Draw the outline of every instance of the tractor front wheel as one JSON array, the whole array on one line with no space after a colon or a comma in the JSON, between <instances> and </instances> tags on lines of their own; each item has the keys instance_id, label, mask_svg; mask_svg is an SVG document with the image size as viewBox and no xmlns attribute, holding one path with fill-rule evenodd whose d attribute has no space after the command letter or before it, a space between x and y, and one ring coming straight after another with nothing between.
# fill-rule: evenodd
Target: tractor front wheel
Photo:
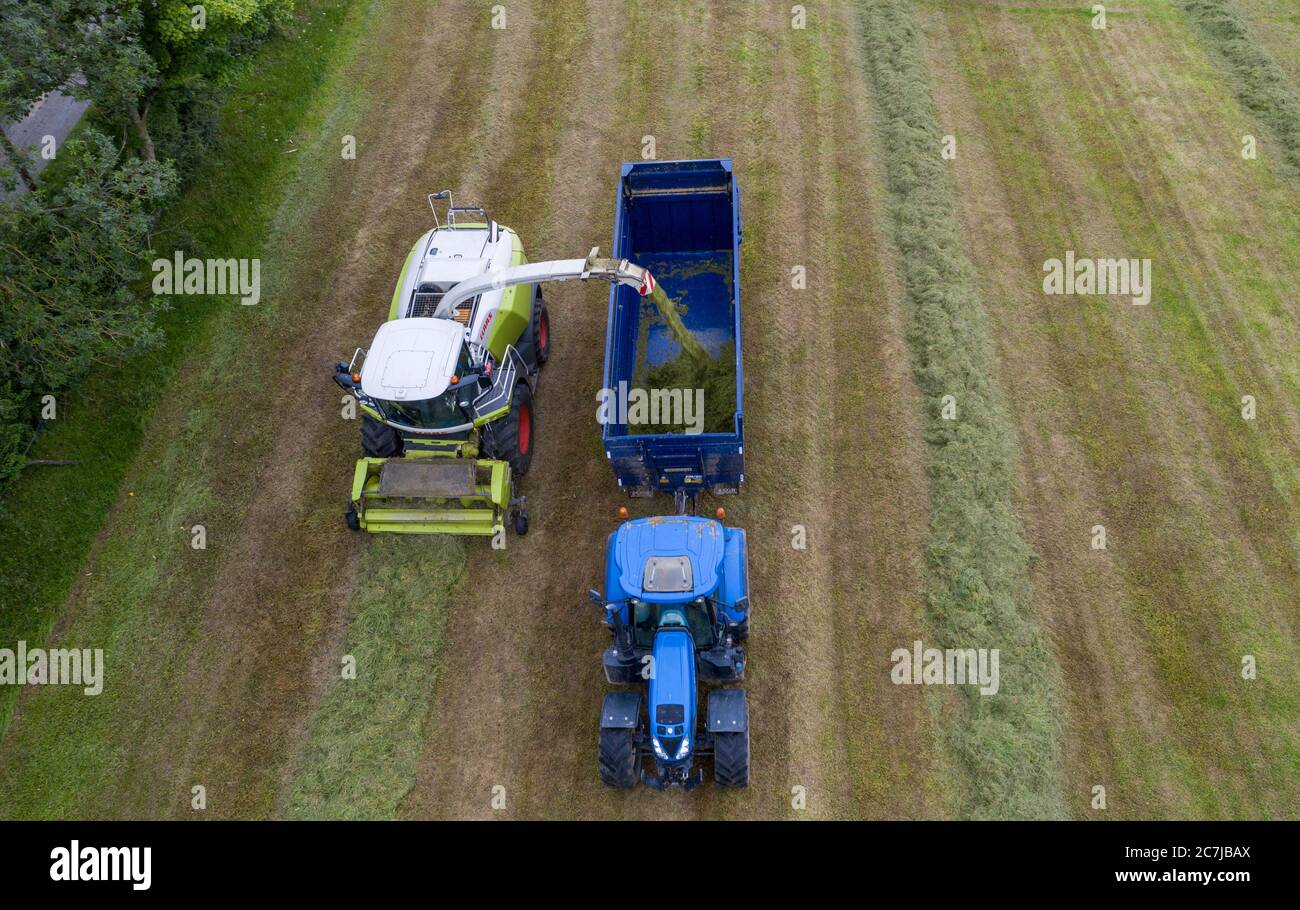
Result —
<instances>
[{"instance_id":1,"label":"tractor front wheel","mask_svg":"<svg viewBox=\"0 0 1300 910\"><path fill-rule=\"evenodd\" d=\"M601 728L600 733L600 752L599 759L601 780L605 785L616 788L632 788L636 782L636 760L634 738L634 730L625 728Z\"/></svg>"},{"instance_id":2,"label":"tractor front wheel","mask_svg":"<svg viewBox=\"0 0 1300 910\"><path fill-rule=\"evenodd\" d=\"M727 788L739 788L748 786L750 757L748 730L740 732L714 734L714 762L715 780L719 786Z\"/></svg>"},{"instance_id":3,"label":"tractor front wheel","mask_svg":"<svg viewBox=\"0 0 1300 910\"><path fill-rule=\"evenodd\" d=\"M526 475L532 460L535 434L532 393L527 383L520 380L514 388L508 415L490 427L491 433L490 458L508 461L514 476Z\"/></svg>"}]
</instances>

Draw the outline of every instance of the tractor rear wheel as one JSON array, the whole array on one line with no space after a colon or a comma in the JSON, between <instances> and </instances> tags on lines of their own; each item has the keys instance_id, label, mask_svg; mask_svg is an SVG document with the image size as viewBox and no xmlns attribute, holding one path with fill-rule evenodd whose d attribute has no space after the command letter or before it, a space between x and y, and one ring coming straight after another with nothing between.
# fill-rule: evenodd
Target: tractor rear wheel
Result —
<instances>
[{"instance_id":1,"label":"tractor rear wheel","mask_svg":"<svg viewBox=\"0 0 1300 910\"><path fill-rule=\"evenodd\" d=\"M395 429L367 415L364 415L361 429L363 454L367 457L387 458L399 455L402 449L401 437Z\"/></svg>"},{"instance_id":2,"label":"tractor rear wheel","mask_svg":"<svg viewBox=\"0 0 1300 910\"><path fill-rule=\"evenodd\" d=\"M727 788L739 788L748 786L750 757L748 730L740 732L714 734L714 766L715 780L719 786Z\"/></svg>"},{"instance_id":3,"label":"tractor rear wheel","mask_svg":"<svg viewBox=\"0 0 1300 910\"><path fill-rule=\"evenodd\" d=\"M509 415L491 425L491 438L489 448L489 458L508 461L515 476L525 476L531 463L535 438L532 395L527 382L519 381L512 392Z\"/></svg>"},{"instance_id":4,"label":"tractor rear wheel","mask_svg":"<svg viewBox=\"0 0 1300 910\"><path fill-rule=\"evenodd\" d=\"M600 752L599 759L601 780L605 785L616 788L630 788L636 784L636 761L634 741L634 730L625 728L601 728L600 733Z\"/></svg>"}]
</instances>

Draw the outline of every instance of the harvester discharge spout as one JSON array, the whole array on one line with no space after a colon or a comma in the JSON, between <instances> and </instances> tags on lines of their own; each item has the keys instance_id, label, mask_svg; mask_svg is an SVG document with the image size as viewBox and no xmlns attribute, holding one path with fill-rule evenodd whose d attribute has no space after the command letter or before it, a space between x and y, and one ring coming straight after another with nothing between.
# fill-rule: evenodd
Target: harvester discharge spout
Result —
<instances>
[{"instance_id":1,"label":"harvester discharge spout","mask_svg":"<svg viewBox=\"0 0 1300 910\"><path fill-rule=\"evenodd\" d=\"M481 294L517 285L579 280L601 279L634 287L642 297L652 293L655 287L655 281L648 270L626 259L598 258L599 248L594 246L586 259L557 260L525 264L492 271L460 282L443 296L434 314L435 318L448 318L465 302Z\"/></svg>"}]
</instances>

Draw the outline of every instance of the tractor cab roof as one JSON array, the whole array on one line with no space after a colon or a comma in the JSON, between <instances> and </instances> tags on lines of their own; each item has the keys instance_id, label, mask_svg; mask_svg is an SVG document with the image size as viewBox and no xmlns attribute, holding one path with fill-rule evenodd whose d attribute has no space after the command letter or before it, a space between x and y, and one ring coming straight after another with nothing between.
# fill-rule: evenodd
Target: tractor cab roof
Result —
<instances>
[{"instance_id":1,"label":"tractor cab roof","mask_svg":"<svg viewBox=\"0 0 1300 910\"><path fill-rule=\"evenodd\" d=\"M679 516L655 517L624 521L615 532L611 541L611 551L616 561L621 589L650 603L680 603L711 594L717 589L725 548L724 528L718 521L701 517Z\"/></svg>"},{"instance_id":2,"label":"tractor cab roof","mask_svg":"<svg viewBox=\"0 0 1300 910\"><path fill-rule=\"evenodd\" d=\"M457 370L464 339L462 326L450 320L429 318L409 318L389 321L381 325L368 351L362 369L362 391L366 396L383 401L418 401L436 398L445 392Z\"/></svg>"}]
</instances>

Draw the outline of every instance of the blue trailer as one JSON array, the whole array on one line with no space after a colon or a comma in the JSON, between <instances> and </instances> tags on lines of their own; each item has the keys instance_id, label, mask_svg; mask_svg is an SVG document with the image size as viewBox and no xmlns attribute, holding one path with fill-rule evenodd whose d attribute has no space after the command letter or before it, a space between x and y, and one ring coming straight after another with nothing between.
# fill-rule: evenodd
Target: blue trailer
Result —
<instances>
[{"instance_id":1,"label":"blue trailer","mask_svg":"<svg viewBox=\"0 0 1300 910\"><path fill-rule=\"evenodd\" d=\"M647 433L620 412L602 421L602 442L620 487L633 496L673 495L681 512L703 489L718 495L738 493L744 482L741 330L739 268L742 227L739 190L730 159L623 163L618 189L613 254L647 268L670 298L681 301L681 322L714 358L734 358L734 412L724 424L694 435L679 432ZM654 317L654 308L632 288L618 285L611 290L606 340L604 388L621 397L636 387L645 370L656 368L682 352L670 329Z\"/></svg>"}]
</instances>

